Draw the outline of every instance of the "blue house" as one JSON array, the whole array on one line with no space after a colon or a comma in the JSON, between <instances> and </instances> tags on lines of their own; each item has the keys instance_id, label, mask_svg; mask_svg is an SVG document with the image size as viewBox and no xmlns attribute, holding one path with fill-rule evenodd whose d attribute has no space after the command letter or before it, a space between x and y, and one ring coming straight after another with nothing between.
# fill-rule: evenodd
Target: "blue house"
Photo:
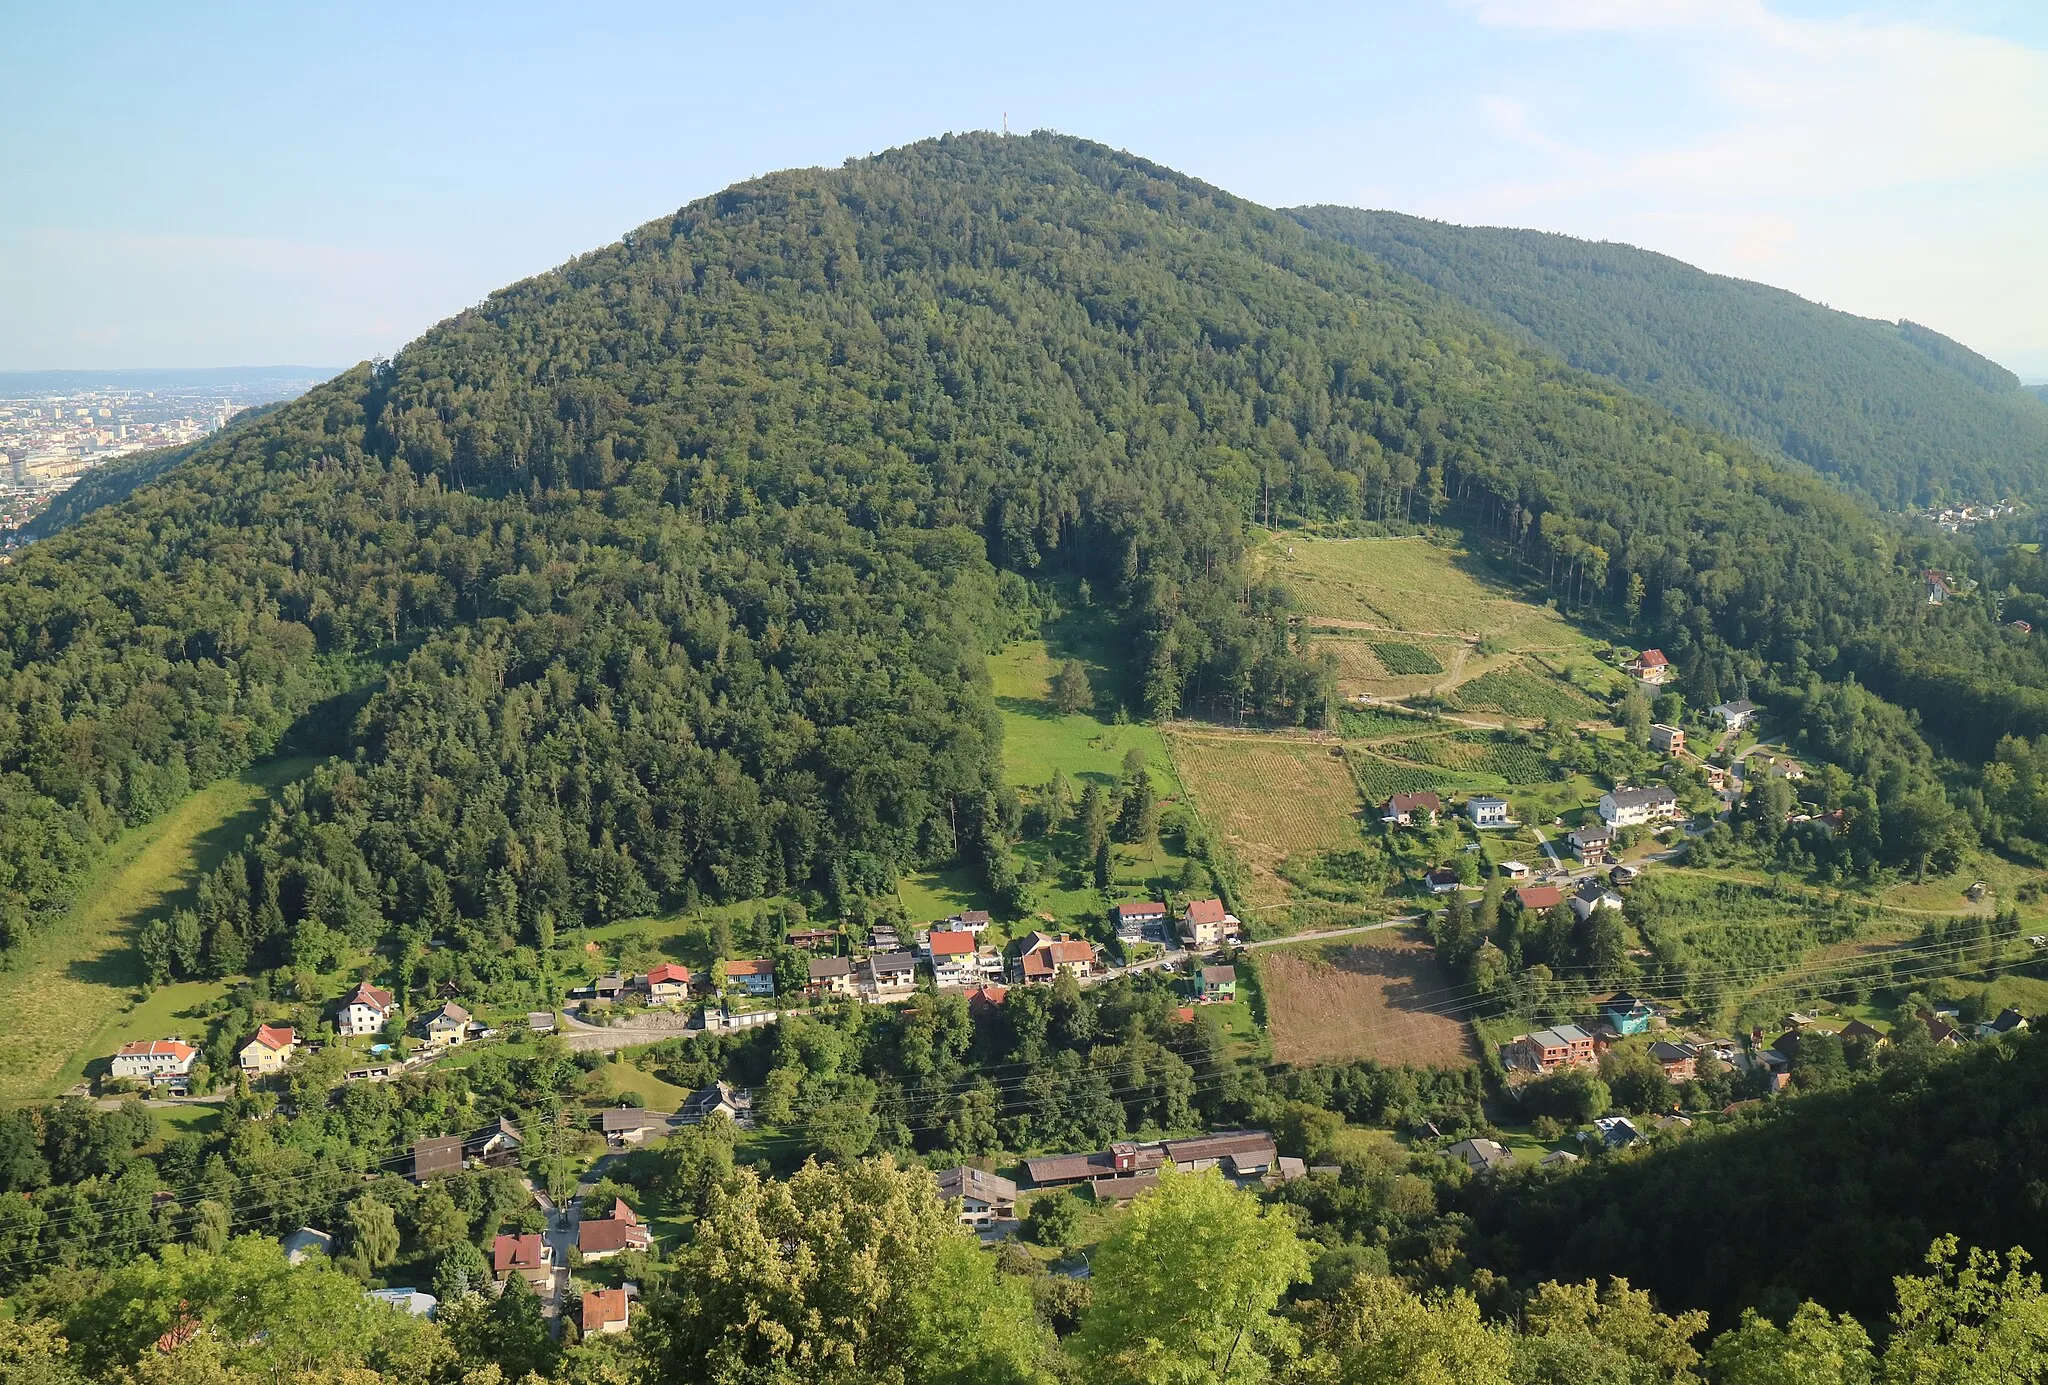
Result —
<instances>
[{"instance_id":1,"label":"blue house","mask_svg":"<svg viewBox=\"0 0 2048 1385\"><path fill-rule=\"evenodd\" d=\"M1618 1034L1625 1036L1643 1033L1648 1029L1654 1012L1648 1003L1624 991L1616 994L1603 1003L1603 1012Z\"/></svg>"}]
</instances>

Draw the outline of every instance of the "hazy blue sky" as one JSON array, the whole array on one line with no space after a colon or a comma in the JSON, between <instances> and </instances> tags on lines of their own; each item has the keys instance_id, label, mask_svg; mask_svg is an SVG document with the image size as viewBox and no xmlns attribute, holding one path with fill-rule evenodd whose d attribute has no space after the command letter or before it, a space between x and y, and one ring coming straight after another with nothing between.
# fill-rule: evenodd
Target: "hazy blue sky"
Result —
<instances>
[{"instance_id":1,"label":"hazy blue sky","mask_svg":"<svg viewBox=\"0 0 2048 1385\"><path fill-rule=\"evenodd\" d=\"M435 4L0 5L0 368L348 362L391 350L487 292L744 177L786 166L830 163L951 129L1051 127L1125 147L1270 205L1335 202L1631 241L1871 316L1922 320L2034 376L2048 365L2048 0L1843 4L1804 0L1374 0L1356 4L670 5Z\"/></svg>"}]
</instances>

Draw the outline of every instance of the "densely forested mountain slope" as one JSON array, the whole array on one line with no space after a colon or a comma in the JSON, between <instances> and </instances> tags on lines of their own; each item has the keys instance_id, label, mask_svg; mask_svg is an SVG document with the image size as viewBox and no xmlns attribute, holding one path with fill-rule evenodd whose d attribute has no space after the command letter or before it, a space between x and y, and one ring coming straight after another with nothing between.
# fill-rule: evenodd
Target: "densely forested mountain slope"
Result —
<instances>
[{"instance_id":1,"label":"densely forested mountain slope","mask_svg":"<svg viewBox=\"0 0 2048 1385\"><path fill-rule=\"evenodd\" d=\"M1890 509L1910 508L1941 500L1984 500L2048 492L2048 412L2003 368L1929 328L1857 318L1760 284L1705 273L1670 257L1627 246L1525 230L1456 226L1388 212L1314 206L1292 213L1307 226L1343 240L1523 330L1579 367L1605 375L1702 423L1774 446Z\"/></svg>"},{"instance_id":2,"label":"densely forested mountain slope","mask_svg":"<svg viewBox=\"0 0 2048 1385\"><path fill-rule=\"evenodd\" d=\"M560 922L792 888L841 904L913 864L1002 851L998 745L980 654L1029 620L1029 577L1059 569L1085 578L1128 628L1143 711L1242 705L1279 719L1318 716L1324 686L1289 637L1280 594L1244 584L1236 564L1246 520L1460 520L1551 580L1561 599L1620 611L1679 650L1703 688L1768 668L1789 682L1828 668L1846 641L1918 621L1925 607L1868 513L1814 479L1558 362L1440 294L1294 222L1141 160L1060 136L932 140L837 169L781 172L706 199L440 325L386 366L358 368L230 436L31 550L0 577L0 931L17 938L61 906L78 865L108 833L268 748L381 659L391 666L348 732L353 753L289 796L258 844L206 885L202 934L177 943L181 973L328 959L342 938L457 936L481 967ZM1884 762L1863 738L1859 772Z\"/></svg>"},{"instance_id":3,"label":"densely forested mountain slope","mask_svg":"<svg viewBox=\"0 0 2048 1385\"><path fill-rule=\"evenodd\" d=\"M1955 1234L1966 1244L1989 1248L2048 1245L2048 1035L2023 1035L1979 1046L1954 1061L1939 1061L1922 1031L1879 1079L1750 1107L1753 1120L1711 1128L1649 1155L1591 1163L1565 1178L1540 1176L1472 1186L1468 1205L1477 1260L1528 1280L1611 1273L1653 1291L1667 1309L1703 1307L1729 1323L1745 1305L1784 1314L1805 1297L1878 1323L1890 1301L1893 1275L1914 1273L1935 1234Z\"/></svg>"}]
</instances>

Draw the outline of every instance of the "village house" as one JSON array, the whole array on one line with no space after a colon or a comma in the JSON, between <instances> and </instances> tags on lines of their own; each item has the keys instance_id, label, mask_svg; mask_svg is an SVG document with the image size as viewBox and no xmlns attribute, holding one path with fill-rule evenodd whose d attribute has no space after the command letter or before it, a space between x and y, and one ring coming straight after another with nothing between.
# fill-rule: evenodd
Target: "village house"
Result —
<instances>
[{"instance_id":1,"label":"village house","mask_svg":"<svg viewBox=\"0 0 2048 1385\"><path fill-rule=\"evenodd\" d=\"M524 1136L515 1123L501 1115L492 1125L466 1139L463 1145L464 1155L488 1167L505 1167L515 1162L524 1144Z\"/></svg>"},{"instance_id":2,"label":"village house","mask_svg":"<svg viewBox=\"0 0 2048 1385\"><path fill-rule=\"evenodd\" d=\"M198 1051L178 1039L127 1042L118 1050L111 1061L110 1074L113 1078L146 1082L153 1087L182 1088L188 1085Z\"/></svg>"},{"instance_id":3,"label":"village house","mask_svg":"<svg viewBox=\"0 0 2048 1385\"><path fill-rule=\"evenodd\" d=\"M800 929L788 931L785 935L785 942L787 946L806 950L815 951L822 947L836 947L838 936L837 931L826 929Z\"/></svg>"},{"instance_id":4,"label":"village house","mask_svg":"<svg viewBox=\"0 0 2048 1385\"><path fill-rule=\"evenodd\" d=\"M635 1107L607 1108L600 1113L600 1129L608 1144L615 1150L644 1143L650 1137L659 1138L667 1135L671 1128L669 1116Z\"/></svg>"},{"instance_id":5,"label":"village house","mask_svg":"<svg viewBox=\"0 0 2048 1385\"><path fill-rule=\"evenodd\" d=\"M985 1013L1003 1005L1006 1001L1009 987L999 984L987 984L968 990L966 997L971 1012Z\"/></svg>"},{"instance_id":6,"label":"village house","mask_svg":"<svg viewBox=\"0 0 2048 1385\"><path fill-rule=\"evenodd\" d=\"M748 1094L738 1091L721 1080L691 1093L678 1114L678 1120L689 1123L698 1123L716 1116L722 1116L740 1126L751 1122L751 1102Z\"/></svg>"},{"instance_id":7,"label":"village house","mask_svg":"<svg viewBox=\"0 0 2048 1385\"><path fill-rule=\"evenodd\" d=\"M646 974L645 983L650 1002L659 1005L686 1003L690 997L691 973L687 967L676 963L666 963L653 968Z\"/></svg>"},{"instance_id":8,"label":"village house","mask_svg":"<svg viewBox=\"0 0 2048 1385\"><path fill-rule=\"evenodd\" d=\"M1652 726L1649 733L1649 743L1652 749L1660 753L1676 755L1686 750L1686 734L1681 728L1660 723Z\"/></svg>"},{"instance_id":9,"label":"village house","mask_svg":"<svg viewBox=\"0 0 2048 1385\"><path fill-rule=\"evenodd\" d=\"M1513 893L1524 911L1537 912L1554 907L1564 902L1564 896L1558 886L1547 884L1535 884L1518 887Z\"/></svg>"},{"instance_id":10,"label":"village house","mask_svg":"<svg viewBox=\"0 0 2048 1385\"><path fill-rule=\"evenodd\" d=\"M1867 1043L1874 1047L1889 1045L1889 1037L1861 1019L1851 1019L1840 1032L1840 1037L1845 1043L1853 1041Z\"/></svg>"},{"instance_id":11,"label":"village house","mask_svg":"<svg viewBox=\"0 0 2048 1385\"><path fill-rule=\"evenodd\" d=\"M1449 867L1438 867L1427 872L1423 878L1425 886L1430 894L1439 896L1453 894L1460 890L1461 884L1457 871Z\"/></svg>"},{"instance_id":12,"label":"village house","mask_svg":"<svg viewBox=\"0 0 2048 1385\"><path fill-rule=\"evenodd\" d=\"M618 974L608 974L594 979L591 988L591 993L595 999L606 1001L616 1001L628 988L627 978Z\"/></svg>"},{"instance_id":13,"label":"village house","mask_svg":"<svg viewBox=\"0 0 2048 1385\"><path fill-rule=\"evenodd\" d=\"M1644 683L1653 686L1660 686L1666 682L1671 672L1671 664L1660 649L1648 649L1622 665L1624 672Z\"/></svg>"},{"instance_id":14,"label":"village house","mask_svg":"<svg viewBox=\"0 0 2048 1385\"><path fill-rule=\"evenodd\" d=\"M1179 928L1181 938L1188 947L1203 950L1219 947L1239 933L1241 925L1237 917L1229 912L1218 897L1189 901L1181 917Z\"/></svg>"},{"instance_id":15,"label":"village house","mask_svg":"<svg viewBox=\"0 0 2048 1385\"><path fill-rule=\"evenodd\" d=\"M494 1277L502 1283L515 1273L539 1290L550 1288L553 1272L553 1250L539 1233L518 1234L499 1234L493 1242L492 1257Z\"/></svg>"},{"instance_id":16,"label":"village house","mask_svg":"<svg viewBox=\"0 0 2048 1385\"><path fill-rule=\"evenodd\" d=\"M1612 843L1612 831L1603 824L1586 824L1572 830L1567 839L1575 856L1585 865L1600 865L1608 859Z\"/></svg>"},{"instance_id":17,"label":"village house","mask_svg":"<svg viewBox=\"0 0 2048 1385\"><path fill-rule=\"evenodd\" d=\"M336 1022L338 1033L345 1037L368 1036L382 1033L394 1009L394 999L391 993L363 981L357 986L342 1003Z\"/></svg>"},{"instance_id":18,"label":"village house","mask_svg":"<svg viewBox=\"0 0 2048 1385\"><path fill-rule=\"evenodd\" d=\"M1942 605L1956 590L1952 578L1946 571L1930 569L1924 571L1923 575L1926 586L1927 601L1929 605Z\"/></svg>"},{"instance_id":19,"label":"village house","mask_svg":"<svg viewBox=\"0 0 2048 1385\"><path fill-rule=\"evenodd\" d=\"M451 1046L465 1042L468 1038L472 1017L466 1009L452 1001L447 1001L442 1008L428 1019L426 1027L426 1036L429 1043L436 1046Z\"/></svg>"},{"instance_id":20,"label":"village house","mask_svg":"<svg viewBox=\"0 0 2048 1385\"><path fill-rule=\"evenodd\" d=\"M726 983L729 989L736 990L750 997L772 997L776 994L774 962L771 958L729 960L725 964Z\"/></svg>"},{"instance_id":21,"label":"village house","mask_svg":"<svg viewBox=\"0 0 2048 1385\"><path fill-rule=\"evenodd\" d=\"M1506 828L1512 826L1511 810L1507 800L1491 796L1473 796L1468 799L1465 806L1468 819L1475 828L1484 829Z\"/></svg>"},{"instance_id":22,"label":"village house","mask_svg":"<svg viewBox=\"0 0 2048 1385\"><path fill-rule=\"evenodd\" d=\"M604 1218L583 1218L578 1226L578 1248L585 1261L603 1260L628 1250L646 1251L651 1245L651 1232L623 1200L615 1199L611 1212Z\"/></svg>"},{"instance_id":23,"label":"village house","mask_svg":"<svg viewBox=\"0 0 2048 1385\"><path fill-rule=\"evenodd\" d=\"M2026 1030L2029 1024L2018 1009L2009 1007L1992 1020L1981 1023L1978 1028L1979 1037L1987 1038L1996 1037Z\"/></svg>"},{"instance_id":24,"label":"village house","mask_svg":"<svg viewBox=\"0 0 2048 1385\"><path fill-rule=\"evenodd\" d=\"M1444 1153L1461 1161L1474 1173L1483 1173L1514 1164L1513 1153L1494 1140L1487 1138L1467 1138L1448 1147Z\"/></svg>"},{"instance_id":25,"label":"village house","mask_svg":"<svg viewBox=\"0 0 2048 1385\"><path fill-rule=\"evenodd\" d=\"M1753 720L1757 713L1757 709L1747 698L1718 704L1711 711L1721 722L1727 731L1739 731Z\"/></svg>"},{"instance_id":26,"label":"village house","mask_svg":"<svg viewBox=\"0 0 2048 1385\"><path fill-rule=\"evenodd\" d=\"M422 1138L413 1144L413 1180L423 1184L436 1177L461 1172L464 1161L463 1139L458 1135Z\"/></svg>"},{"instance_id":27,"label":"village house","mask_svg":"<svg viewBox=\"0 0 2048 1385\"><path fill-rule=\"evenodd\" d=\"M1621 896L1601 883L1597 878L1589 878L1582 882L1569 901L1574 913L1582 920L1588 918L1598 909L1605 908L1620 909L1624 905Z\"/></svg>"},{"instance_id":28,"label":"village house","mask_svg":"<svg viewBox=\"0 0 2048 1385\"><path fill-rule=\"evenodd\" d=\"M1436 825L1442 807L1439 795L1432 791L1393 794L1381 810L1381 822L1391 826Z\"/></svg>"},{"instance_id":29,"label":"village house","mask_svg":"<svg viewBox=\"0 0 2048 1385\"><path fill-rule=\"evenodd\" d=\"M866 958L868 974L867 982L868 998L872 1001L883 1001L907 997L915 991L916 956L909 952L877 952Z\"/></svg>"},{"instance_id":30,"label":"village house","mask_svg":"<svg viewBox=\"0 0 2048 1385\"><path fill-rule=\"evenodd\" d=\"M1092 979L1097 963L1096 947L1086 941L1073 939L1064 935L1054 938L1040 932L1033 932L1024 939L1019 952L1019 970L1025 984L1050 984L1061 971L1071 972L1078 981Z\"/></svg>"},{"instance_id":31,"label":"village house","mask_svg":"<svg viewBox=\"0 0 2048 1385\"><path fill-rule=\"evenodd\" d=\"M1113 910L1113 923L1120 939L1139 940L1147 927L1164 923L1167 913L1165 903L1156 901L1133 901L1120 903Z\"/></svg>"},{"instance_id":32,"label":"village house","mask_svg":"<svg viewBox=\"0 0 2048 1385\"><path fill-rule=\"evenodd\" d=\"M1654 1008L1647 1002L1623 990L1601 1003L1601 1012L1618 1035L1627 1036L1647 1032L1655 1015Z\"/></svg>"},{"instance_id":33,"label":"village house","mask_svg":"<svg viewBox=\"0 0 2048 1385\"><path fill-rule=\"evenodd\" d=\"M526 1021L528 1030L535 1034L553 1034L556 1029L556 1014L552 1011L537 1011L527 1013Z\"/></svg>"},{"instance_id":34,"label":"village house","mask_svg":"<svg viewBox=\"0 0 2048 1385\"><path fill-rule=\"evenodd\" d=\"M1926 1028L1930 1037L1937 1046L1946 1047L1959 1046L1963 1041L1963 1033L1938 1014L1923 1010L1917 1015Z\"/></svg>"},{"instance_id":35,"label":"village house","mask_svg":"<svg viewBox=\"0 0 2048 1385\"><path fill-rule=\"evenodd\" d=\"M274 1027L266 1024L260 1026L253 1037L238 1051L238 1064L244 1072L257 1076L275 1073L284 1068L296 1050L297 1045L294 1030L288 1027Z\"/></svg>"},{"instance_id":36,"label":"village house","mask_svg":"<svg viewBox=\"0 0 2048 1385\"><path fill-rule=\"evenodd\" d=\"M1508 1045L1504 1058L1513 1064L1547 1073L1566 1066L1590 1066L1598 1062L1594 1037L1576 1025L1565 1024L1521 1036Z\"/></svg>"},{"instance_id":37,"label":"village house","mask_svg":"<svg viewBox=\"0 0 2048 1385\"><path fill-rule=\"evenodd\" d=\"M580 1329L583 1337L622 1333L629 1329L630 1297L625 1288L597 1288L585 1292L581 1300Z\"/></svg>"},{"instance_id":38,"label":"village house","mask_svg":"<svg viewBox=\"0 0 2048 1385\"><path fill-rule=\"evenodd\" d=\"M1049 1156L1024 1160L1026 1176L1034 1188L1089 1185L1097 1196L1132 1197L1144 1187L1131 1185L1134 1178L1150 1186L1162 1166L1171 1162L1179 1172L1193 1173L1215 1167L1227 1177L1240 1177L1240 1170L1263 1169L1254 1181L1264 1181L1284 1169L1269 1131L1248 1130L1218 1133L1189 1139L1142 1144L1123 1140L1100 1152ZM1288 1169L1301 1161L1289 1161Z\"/></svg>"},{"instance_id":39,"label":"village house","mask_svg":"<svg viewBox=\"0 0 2048 1385\"><path fill-rule=\"evenodd\" d=\"M935 983L939 986L958 988L979 982L983 978L977 958L977 942L974 934L967 931L940 931L935 929L928 937L926 947Z\"/></svg>"},{"instance_id":40,"label":"village house","mask_svg":"<svg viewBox=\"0 0 2048 1385\"><path fill-rule=\"evenodd\" d=\"M1203 1003L1230 1003L1235 1001L1237 982L1235 968L1231 966L1210 966L1202 968L1200 973L1201 999Z\"/></svg>"},{"instance_id":41,"label":"village house","mask_svg":"<svg viewBox=\"0 0 2048 1385\"><path fill-rule=\"evenodd\" d=\"M1675 792L1663 785L1631 788L1618 787L1604 794L1599 801L1598 811L1601 818L1611 829L1671 821L1680 815Z\"/></svg>"},{"instance_id":42,"label":"village house","mask_svg":"<svg viewBox=\"0 0 2048 1385\"><path fill-rule=\"evenodd\" d=\"M1660 1040L1652 1043L1649 1047L1650 1056L1660 1064L1670 1082L1679 1083L1693 1080L1696 1074L1696 1062L1699 1051L1691 1045Z\"/></svg>"},{"instance_id":43,"label":"village house","mask_svg":"<svg viewBox=\"0 0 2048 1385\"><path fill-rule=\"evenodd\" d=\"M993 1173L970 1167L962 1166L939 1171L936 1176L940 1200L957 1206L959 1219L963 1224L978 1227L1015 1219L1018 1188L1014 1182Z\"/></svg>"},{"instance_id":44,"label":"village house","mask_svg":"<svg viewBox=\"0 0 2048 1385\"><path fill-rule=\"evenodd\" d=\"M846 957L813 957L808 964L808 991L814 996L855 994L855 985L852 961Z\"/></svg>"},{"instance_id":45,"label":"village house","mask_svg":"<svg viewBox=\"0 0 2048 1385\"><path fill-rule=\"evenodd\" d=\"M1513 881L1520 881L1529 878L1532 872L1530 867L1522 861L1513 859L1500 861L1496 867L1501 877Z\"/></svg>"},{"instance_id":46,"label":"village house","mask_svg":"<svg viewBox=\"0 0 2048 1385\"><path fill-rule=\"evenodd\" d=\"M964 910L932 926L934 931L965 932L978 936L986 931L990 925L990 914L984 910Z\"/></svg>"}]
</instances>

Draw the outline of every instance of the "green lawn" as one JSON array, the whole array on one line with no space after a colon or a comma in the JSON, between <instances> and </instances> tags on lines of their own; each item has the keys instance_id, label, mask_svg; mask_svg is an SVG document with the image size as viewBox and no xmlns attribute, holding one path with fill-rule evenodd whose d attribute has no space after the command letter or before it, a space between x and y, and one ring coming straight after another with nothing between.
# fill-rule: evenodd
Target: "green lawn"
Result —
<instances>
[{"instance_id":1,"label":"green lawn","mask_svg":"<svg viewBox=\"0 0 2048 1385\"><path fill-rule=\"evenodd\" d=\"M182 1014L213 999L223 988L215 983L186 983L142 997L143 974L130 942L134 928L153 914L189 903L199 878L260 825L274 791L313 768L313 757L278 759L199 790L156 821L125 833L113 844L87 880L66 920L27 948L14 969L0 975L0 1007L7 1043L0 1046L0 1100L15 1101L57 1094L82 1079L88 1063L130 1039L165 1037L167 1032L196 1032Z\"/></svg>"},{"instance_id":2,"label":"green lawn","mask_svg":"<svg viewBox=\"0 0 2048 1385\"><path fill-rule=\"evenodd\" d=\"M665 1081L626 1062L613 1061L595 1071L606 1092L627 1092L640 1096L647 1109L672 1112L678 1110L689 1095L688 1091Z\"/></svg>"}]
</instances>

